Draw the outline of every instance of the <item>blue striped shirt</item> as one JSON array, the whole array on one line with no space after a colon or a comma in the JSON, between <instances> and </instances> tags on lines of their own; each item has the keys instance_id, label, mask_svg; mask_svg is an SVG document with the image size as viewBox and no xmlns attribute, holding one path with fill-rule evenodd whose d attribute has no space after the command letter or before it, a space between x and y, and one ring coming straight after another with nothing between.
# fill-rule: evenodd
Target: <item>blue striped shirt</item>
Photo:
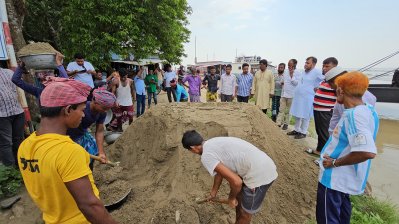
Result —
<instances>
[{"instance_id":1,"label":"blue striped shirt","mask_svg":"<svg viewBox=\"0 0 399 224\"><path fill-rule=\"evenodd\" d=\"M353 152L368 152L376 154L377 150L375 144L375 140L377 135L379 124L378 116L374 109L371 105L360 105L353 108L345 110L332 135L327 142L322 150L320 160L323 160L323 155L327 154L334 159L338 159L344 157ZM324 168L321 161L320 163L319 182L326 187L334 190L353 195L357 195L363 193L365 188L369 173L371 163L371 159L366 161L352 165L341 166L334 168Z\"/></svg>"},{"instance_id":2,"label":"blue striped shirt","mask_svg":"<svg viewBox=\"0 0 399 224\"><path fill-rule=\"evenodd\" d=\"M244 73L237 75L237 82L238 90L237 95L239 96L246 97L250 95L251 91L252 84L254 76L251 73L243 74Z\"/></svg>"}]
</instances>

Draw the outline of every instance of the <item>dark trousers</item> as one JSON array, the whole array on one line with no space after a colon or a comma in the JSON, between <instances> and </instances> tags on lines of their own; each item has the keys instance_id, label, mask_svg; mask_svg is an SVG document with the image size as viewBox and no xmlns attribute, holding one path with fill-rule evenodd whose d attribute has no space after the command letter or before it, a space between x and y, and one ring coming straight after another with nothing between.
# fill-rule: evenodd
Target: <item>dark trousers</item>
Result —
<instances>
[{"instance_id":1,"label":"dark trousers","mask_svg":"<svg viewBox=\"0 0 399 224\"><path fill-rule=\"evenodd\" d=\"M150 108L152 97L154 100L155 105L157 105L157 95L154 91L153 93L149 92L148 93L148 105Z\"/></svg>"},{"instance_id":2,"label":"dark trousers","mask_svg":"<svg viewBox=\"0 0 399 224\"><path fill-rule=\"evenodd\" d=\"M332 115L332 111L315 111L314 109L314 117L316 132L318 136L318 142L316 150L320 152L323 148L329 137L329 131L328 133L329 125Z\"/></svg>"},{"instance_id":3,"label":"dark trousers","mask_svg":"<svg viewBox=\"0 0 399 224\"><path fill-rule=\"evenodd\" d=\"M144 113L145 111L145 101L146 95L142 95L136 94L137 105L137 109L136 113L137 117L138 117Z\"/></svg>"},{"instance_id":4,"label":"dark trousers","mask_svg":"<svg viewBox=\"0 0 399 224\"><path fill-rule=\"evenodd\" d=\"M233 100L233 96L231 95L229 95L221 94L221 102L232 102Z\"/></svg>"},{"instance_id":5,"label":"dark trousers","mask_svg":"<svg viewBox=\"0 0 399 224\"><path fill-rule=\"evenodd\" d=\"M175 89L170 87L166 87L167 95L169 103L173 102L172 101L172 96L170 95L173 95L174 102L178 101L177 100L176 95L176 91Z\"/></svg>"},{"instance_id":6,"label":"dark trousers","mask_svg":"<svg viewBox=\"0 0 399 224\"><path fill-rule=\"evenodd\" d=\"M280 100L281 96L273 96L272 99L272 120L275 121L276 121L277 116L279 112L280 104Z\"/></svg>"},{"instance_id":7,"label":"dark trousers","mask_svg":"<svg viewBox=\"0 0 399 224\"><path fill-rule=\"evenodd\" d=\"M347 194L327 188L319 182L318 185L317 196L316 215L316 219L318 224L350 224L351 210L352 210L349 193Z\"/></svg>"},{"instance_id":8,"label":"dark trousers","mask_svg":"<svg viewBox=\"0 0 399 224\"><path fill-rule=\"evenodd\" d=\"M240 102L248 103L249 99L249 96L237 96L237 101Z\"/></svg>"},{"instance_id":9,"label":"dark trousers","mask_svg":"<svg viewBox=\"0 0 399 224\"><path fill-rule=\"evenodd\" d=\"M0 158L2 162L5 166L13 166L18 164L17 158L17 154L19 146L24 138L24 126L25 120L24 113L20 113L22 114L15 115L8 117L0 117Z\"/></svg>"}]
</instances>

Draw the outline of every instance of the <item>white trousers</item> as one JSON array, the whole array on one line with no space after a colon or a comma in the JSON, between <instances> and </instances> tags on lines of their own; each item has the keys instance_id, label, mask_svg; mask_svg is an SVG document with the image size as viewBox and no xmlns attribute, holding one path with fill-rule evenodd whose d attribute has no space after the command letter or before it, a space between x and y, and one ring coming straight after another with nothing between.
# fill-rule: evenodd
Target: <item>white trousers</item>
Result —
<instances>
[{"instance_id":1,"label":"white trousers","mask_svg":"<svg viewBox=\"0 0 399 224\"><path fill-rule=\"evenodd\" d=\"M300 118L294 116L295 120L295 131L297 131L298 132L306 135L307 134L308 126L309 128L310 119Z\"/></svg>"}]
</instances>

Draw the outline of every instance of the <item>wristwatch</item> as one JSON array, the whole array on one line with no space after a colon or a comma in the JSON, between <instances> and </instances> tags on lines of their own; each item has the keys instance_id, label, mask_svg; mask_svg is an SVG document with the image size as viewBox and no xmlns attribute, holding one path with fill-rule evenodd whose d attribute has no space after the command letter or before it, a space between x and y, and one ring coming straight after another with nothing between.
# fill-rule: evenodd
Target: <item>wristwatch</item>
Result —
<instances>
[{"instance_id":1,"label":"wristwatch","mask_svg":"<svg viewBox=\"0 0 399 224\"><path fill-rule=\"evenodd\" d=\"M333 159L332 162L333 167L335 168L339 167L335 165L336 159Z\"/></svg>"}]
</instances>

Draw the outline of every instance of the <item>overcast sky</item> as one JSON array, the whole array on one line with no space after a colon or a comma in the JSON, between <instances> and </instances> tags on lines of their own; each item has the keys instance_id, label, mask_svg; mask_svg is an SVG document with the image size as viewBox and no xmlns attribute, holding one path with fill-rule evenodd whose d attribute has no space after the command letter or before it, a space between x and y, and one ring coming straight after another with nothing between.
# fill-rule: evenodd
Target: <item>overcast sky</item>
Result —
<instances>
[{"instance_id":1,"label":"overcast sky","mask_svg":"<svg viewBox=\"0 0 399 224\"><path fill-rule=\"evenodd\" d=\"M230 62L234 61L236 54L249 56L258 55L270 61L275 65L281 62L287 63L290 58L296 58L301 68L307 56L314 56L319 59L318 68L326 57L335 56L342 67L358 68L369 64L399 50L399 1L394 0L242 0L187 0L194 11L189 17L191 34L190 42L185 45L185 52L188 57L183 59L183 65L194 63L194 38L197 37L197 61L216 60L220 60ZM393 68L399 67L399 54L378 67Z\"/></svg>"}]
</instances>

